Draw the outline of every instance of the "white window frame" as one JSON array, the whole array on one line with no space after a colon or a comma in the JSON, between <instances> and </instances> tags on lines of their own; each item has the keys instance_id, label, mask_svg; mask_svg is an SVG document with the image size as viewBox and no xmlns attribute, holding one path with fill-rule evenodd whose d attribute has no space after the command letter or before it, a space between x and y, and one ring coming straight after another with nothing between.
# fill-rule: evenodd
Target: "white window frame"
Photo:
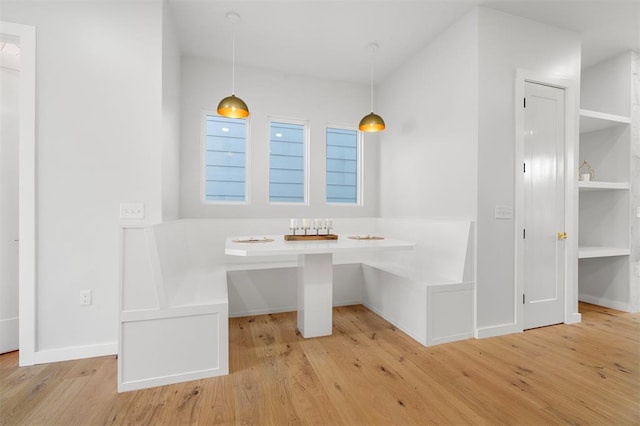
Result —
<instances>
[{"instance_id":1,"label":"white window frame","mask_svg":"<svg viewBox=\"0 0 640 426\"><path fill-rule=\"evenodd\" d=\"M251 170L251 153L250 122L249 117L245 119L246 123L245 148L245 201L214 200L206 200L206 170L207 162L206 158L207 138L206 130L207 116L214 116L221 117L216 111L210 110L203 110L201 116L201 123L200 160L200 200L202 204L211 205L249 205L251 198L250 188Z\"/></svg>"},{"instance_id":2,"label":"white window frame","mask_svg":"<svg viewBox=\"0 0 640 426\"><path fill-rule=\"evenodd\" d=\"M358 128L358 126L346 124L327 122L325 127L324 136L325 168L324 184L325 190L325 194L324 201L326 205L348 207L362 207L364 203L364 134ZM357 163L356 176L357 180L356 197L357 198L355 203L345 203L331 202L327 201L328 196L326 192L327 182L327 172L326 168L327 156L327 130L330 128L335 129L356 131L357 139L356 143L357 155L356 154Z\"/></svg>"},{"instance_id":3,"label":"white window frame","mask_svg":"<svg viewBox=\"0 0 640 426\"><path fill-rule=\"evenodd\" d=\"M309 206L310 164L310 127L309 120L291 118L287 118L280 116L268 116L268 129L269 135L267 139L269 143L268 152L268 178L266 184L267 188L266 191L268 203L271 206ZM304 202L275 202L271 201L270 187L271 171L271 145L270 147L271 139L270 135L271 127L271 123L278 123L299 125L303 125L304 149L303 148L304 156L304 174L303 172L304 180L303 190L304 192Z\"/></svg>"}]
</instances>

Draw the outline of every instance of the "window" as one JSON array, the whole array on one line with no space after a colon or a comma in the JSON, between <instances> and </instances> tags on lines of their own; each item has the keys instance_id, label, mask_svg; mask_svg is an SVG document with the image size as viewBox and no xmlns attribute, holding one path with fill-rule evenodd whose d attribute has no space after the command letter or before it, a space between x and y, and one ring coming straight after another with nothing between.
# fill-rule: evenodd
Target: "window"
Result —
<instances>
[{"instance_id":1,"label":"window","mask_svg":"<svg viewBox=\"0 0 640 426\"><path fill-rule=\"evenodd\" d=\"M269 185L269 202L282 202L305 203L305 162L306 140L306 124L275 122L271 121L270 126L270 162Z\"/></svg>"},{"instance_id":2,"label":"window","mask_svg":"<svg viewBox=\"0 0 640 426\"><path fill-rule=\"evenodd\" d=\"M327 128L326 137L326 184L327 202L334 203L357 204L359 200L358 194L359 182L359 133L354 129Z\"/></svg>"},{"instance_id":3,"label":"window","mask_svg":"<svg viewBox=\"0 0 640 426\"><path fill-rule=\"evenodd\" d=\"M212 115L206 115L206 128L205 132L206 140L205 175L205 201L240 202L246 201L246 120L229 118Z\"/></svg>"}]
</instances>

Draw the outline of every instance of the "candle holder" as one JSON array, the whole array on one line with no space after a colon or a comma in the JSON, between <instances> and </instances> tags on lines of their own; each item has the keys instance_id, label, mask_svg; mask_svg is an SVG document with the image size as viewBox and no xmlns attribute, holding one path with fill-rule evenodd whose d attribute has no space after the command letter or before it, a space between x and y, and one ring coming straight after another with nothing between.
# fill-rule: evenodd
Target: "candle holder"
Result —
<instances>
[{"instance_id":1,"label":"candle holder","mask_svg":"<svg viewBox=\"0 0 640 426\"><path fill-rule=\"evenodd\" d=\"M324 221L321 219L316 218L316 219L313 220L313 227L315 230L315 235L320 235L321 230L324 226Z\"/></svg>"},{"instance_id":2,"label":"candle holder","mask_svg":"<svg viewBox=\"0 0 640 426\"><path fill-rule=\"evenodd\" d=\"M589 163L585 160L584 160L580 166L579 168L578 177L580 181L589 182L589 181L593 181L595 176L595 172L594 170Z\"/></svg>"},{"instance_id":3,"label":"candle holder","mask_svg":"<svg viewBox=\"0 0 640 426\"><path fill-rule=\"evenodd\" d=\"M289 228L294 236L296 235L296 230L300 229L299 228L299 220L297 219L292 219L294 218L290 219L290 224Z\"/></svg>"},{"instance_id":4,"label":"candle holder","mask_svg":"<svg viewBox=\"0 0 640 426\"><path fill-rule=\"evenodd\" d=\"M333 223L332 219L324 219L324 224L327 230L327 233L328 235L331 234L331 230L333 229Z\"/></svg>"},{"instance_id":5,"label":"candle holder","mask_svg":"<svg viewBox=\"0 0 640 426\"><path fill-rule=\"evenodd\" d=\"M285 241L301 241L324 240L337 240L339 236L331 234L333 226L331 219L321 219L317 218L313 219L306 218L304 219L290 219L290 226L291 234L284 236Z\"/></svg>"},{"instance_id":6,"label":"candle holder","mask_svg":"<svg viewBox=\"0 0 640 426\"><path fill-rule=\"evenodd\" d=\"M309 226L308 221L307 223L303 223L303 225L304 235L308 235Z\"/></svg>"}]
</instances>

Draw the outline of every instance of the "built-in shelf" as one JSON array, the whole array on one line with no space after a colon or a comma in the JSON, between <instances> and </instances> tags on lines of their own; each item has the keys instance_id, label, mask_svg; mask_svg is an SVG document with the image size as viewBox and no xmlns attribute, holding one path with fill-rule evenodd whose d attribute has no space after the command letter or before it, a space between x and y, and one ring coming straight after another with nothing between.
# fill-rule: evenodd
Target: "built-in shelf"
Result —
<instances>
[{"instance_id":1,"label":"built-in shelf","mask_svg":"<svg viewBox=\"0 0 640 426\"><path fill-rule=\"evenodd\" d=\"M627 124L631 123L631 118L629 117L605 113L584 109L580 109L580 133L585 133L604 129L622 124Z\"/></svg>"},{"instance_id":2,"label":"built-in shelf","mask_svg":"<svg viewBox=\"0 0 640 426\"><path fill-rule=\"evenodd\" d=\"M614 182L592 181L587 182L583 181L579 181L578 186L581 190L585 191L592 190L623 190L630 189L629 182Z\"/></svg>"},{"instance_id":3,"label":"built-in shelf","mask_svg":"<svg viewBox=\"0 0 640 426\"><path fill-rule=\"evenodd\" d=\"M595 258L607 257L616 256L624 256L630 254L630 249L628 248L613 247L591 246L580 246L578 252L578 259Z\"/></svg>"},{"instance_id":4,"label":"built-in shelf","mask_svg":"<svg viewBox=\"0 0 640 426\"><path fill-rule=\"evenodd\" d=\"M581 71L581 98L590 109L579 109L580 120L579 141L574 159L578 172L576 178L589 172L591 181L577 181L578 193L577 220L579 300L629 312L633 303L640 307L640 298L636 298L630 274L632 261L635 257L633 234L631 230L632 220L631 210L632 204L631 195L637 191L634 185L635 171L632 166L633 146L636 134L631 127L632 102L636 87L632 85L618 83L633 76L632 61L629 56L620 56ZM585 160L590 167L579 171Z\"/></svg>"}]
</instances>

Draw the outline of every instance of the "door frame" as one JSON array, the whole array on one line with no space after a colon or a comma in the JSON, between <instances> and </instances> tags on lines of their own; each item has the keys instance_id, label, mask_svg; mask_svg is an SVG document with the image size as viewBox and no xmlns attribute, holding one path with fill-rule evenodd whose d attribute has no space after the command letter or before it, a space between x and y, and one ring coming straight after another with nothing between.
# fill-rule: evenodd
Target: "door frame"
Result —
<instances>
[{"instance_id":1,"label":"door frame","mask_svg":"<svg viewBox=\"0 0 640 426\"><path fill-rule=\"evenodd\" d=\"M19 117L19 163L18 188L19 200L18 204L19 218L18 236L19 240L19 263L18 268L19 290L19 366L33 365L36 351L36 212L36 164L35 160L36 76L36 28L32 26L0 21L0 34L19 40L21 51L21 63L19 93L20 104Z\"/></svg>"},{"instance_id":2,"label":"door frame","mask_svg":"<svg viewBox=\"0 0 640 426\"><path fill-rule=\"evenodd\" d=\"M565 213L564 224L568 237L565 241L564 258L565 265L564 282L564 323L572 323L581 322L581 316L578 312L577 263L578 242L577 211L578 193L576 173L577 155L577 146L579 131L579 88L578 83L568 79L554 77L546 74L517 68L515 82L515 133L514 184L515 211L514 216L514 244L515 256L514 275L515 287L514 308L517 329L522 332L524 324L524 306L522 299L524 292L524 244L521 236L524 220L524 179L522 171L524 160L524 113L523 102L526 82L549 86L565 90L565 147L564 156L565 178Z\"/></svg>"}]
</instances>

